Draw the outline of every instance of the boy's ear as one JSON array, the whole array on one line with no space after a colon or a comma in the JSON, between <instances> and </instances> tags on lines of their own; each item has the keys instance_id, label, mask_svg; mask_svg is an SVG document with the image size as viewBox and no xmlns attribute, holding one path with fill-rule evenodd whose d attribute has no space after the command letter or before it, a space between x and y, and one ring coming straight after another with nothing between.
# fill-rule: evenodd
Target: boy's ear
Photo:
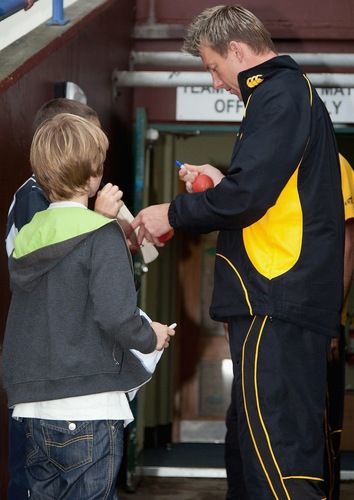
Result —
<instances>
[{"instance_id":1,"label":"boy's ear","mask_svg":"<svg viewBox=\"0 0 354 500\"><path fill-rule=\"evenodd\" d=\"M85 191L88 195L89 198L95 196L98 190L100 185L100 181L97 177L91 176L88 180L85 186Z\"/></svg>"}]
</instances>

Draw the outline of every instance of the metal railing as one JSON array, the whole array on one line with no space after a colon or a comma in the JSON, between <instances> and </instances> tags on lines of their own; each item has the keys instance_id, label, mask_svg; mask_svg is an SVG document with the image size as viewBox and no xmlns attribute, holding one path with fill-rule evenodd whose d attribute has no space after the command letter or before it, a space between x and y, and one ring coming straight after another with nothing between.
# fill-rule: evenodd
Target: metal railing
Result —
<instances>
[{"instance_id":1,"label":"metal railing","mask_svg":"<svg viewBox=\"0 0 354 500\"><path fill-rule=\"evenodd\" d=\"M24 9L26 5L26 0L0 0L0 21L1 21ZM64 18L63 0L52 0L52 18L48 21L47 25L61 25L65 24L69 21Z\"/></svg>"}]
</instances>

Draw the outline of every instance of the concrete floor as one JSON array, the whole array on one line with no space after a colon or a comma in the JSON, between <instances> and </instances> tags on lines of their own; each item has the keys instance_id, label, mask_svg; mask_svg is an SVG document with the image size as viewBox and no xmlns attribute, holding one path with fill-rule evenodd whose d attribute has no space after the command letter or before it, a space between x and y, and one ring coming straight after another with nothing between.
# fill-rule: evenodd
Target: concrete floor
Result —
<instances>
[{"instance_id":1,"label":"concrete floor","mask_svg":"<svg viewBox=\"0 0 354 500\"><path fill-rule=\"evenodd\" d=\"M169 500L173 499L180 500L225 500L226 492L226 479L183 478L144 477L137 491L133 493L129 493L121 491L119 493L119 500ZM342 482L340 500L354 500L354 481L350 482Z\"/></svg>"}]
</instances>

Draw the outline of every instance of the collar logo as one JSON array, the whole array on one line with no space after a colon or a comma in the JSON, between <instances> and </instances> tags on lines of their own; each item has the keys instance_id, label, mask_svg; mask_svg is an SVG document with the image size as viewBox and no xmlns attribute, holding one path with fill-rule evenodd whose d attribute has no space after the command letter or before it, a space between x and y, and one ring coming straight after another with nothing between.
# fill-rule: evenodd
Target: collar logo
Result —
<instances>
[{"instance_id":1,"label":"collar logo","mask_svg":"<svg viewBox=\"0 0 354 500\"><path fill-rule=\"evenodd\" d=\"M246 83L249 88L253 88L257 86L264 81L263 75L259 74L260 75L255 75L247 79Z\"/></svg>"}]
</instances>

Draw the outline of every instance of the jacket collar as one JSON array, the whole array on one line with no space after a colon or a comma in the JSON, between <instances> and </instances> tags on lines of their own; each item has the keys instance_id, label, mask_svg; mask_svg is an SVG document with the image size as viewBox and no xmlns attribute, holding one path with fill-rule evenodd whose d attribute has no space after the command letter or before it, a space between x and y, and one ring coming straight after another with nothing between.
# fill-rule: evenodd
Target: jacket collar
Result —
<instances>
[{"instance_id":1,"label":"jacket collar","mask_svg":"<svg viewBox=\"0 0 354 500\"><path fill-rule=\"evenodd\" d=\"M269 80L274 74L279 72L280 69L285 69L302 72L300 68L294 60L289 55L283 55L281 56L277 56L261 64L240 72L238 76L238 80L243 102L246 103L253 91L265 81Z\"/></svg>"}]
</instances>

